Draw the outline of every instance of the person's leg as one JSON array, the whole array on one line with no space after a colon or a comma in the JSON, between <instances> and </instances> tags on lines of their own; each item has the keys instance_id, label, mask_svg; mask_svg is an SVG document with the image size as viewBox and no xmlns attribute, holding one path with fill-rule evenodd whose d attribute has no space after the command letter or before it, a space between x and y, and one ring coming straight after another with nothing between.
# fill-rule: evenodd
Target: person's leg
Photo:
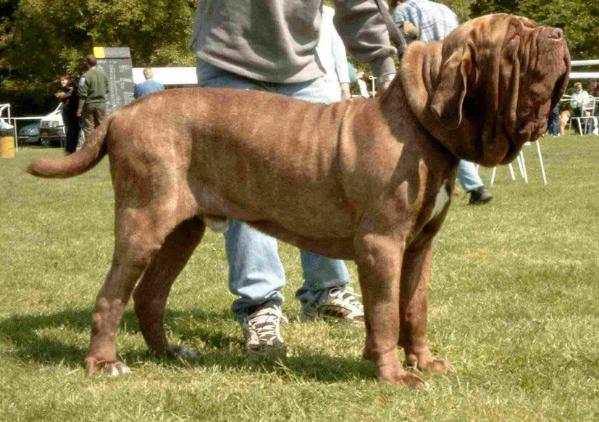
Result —
<instances>
[{"instance_id":1,"label":"person's leg","mask_svg":"<svg viewBox=\"0 0 599 422\"><path fill-rule=\"evenodd\" d=\"M349 273L343 261L328 258L305 251L301 251L301 260L303 271L304 285L297 291L296 296L302 304L302 313L304 317L309 318L320 316L333 316L344 318L361 320L363 316L363 310L361 305L355 298L351 292L345 289L350 279ZM279 85L272 85L276 92L301 100L318 103L330 103L339 100L339 87L329 86L323 78L302 83Z\"/></svg>"},{"instance_id":2,"label":"person's leg","mask_svg":"<svg viewBox=\"0 0 599 422\"><path fill-rule=\"evenodd\" d=\"M552 110L550 115L548 129L549 134L553 136L559 136L560 134L560 130L559 123L560 113L559 104L557 104Z\"/></svg>"},{"instance_id":3,"label":"person's leg","mask_svg":"<svg viewBox=\"0 0 599 422\"><path fill-rule=\"evenodd\" d=\"M70 150L69 142L71 135L72 130L71 125L72 124L67 113L66 113L64 109L61 114L65 133L65 140L64 149L65 155L68 155L72 153Z\"/></svg>"},{"instance_id":4,"label":"person's leg","mask_svg":"<svg viewBox=\"0 0 599 422\"><path fill-rule=\"evenodd\" d=\"M458 179L460 183L465 191L469 192L484 186L484 184L481 179L474 163L464 160L460 160L458 167Z\"/></svg>"},{"instance_id":5,"label":"person's leg","mask_svg":"<svg viewBox=\"0 0 599 422\"><path fill-rule=\"evenodd\" d=\"M576 107L572 108L572 116L575 117L581 117L582 115L582 108L580 107ZM582 126L579 120L574 126L575 126L575 131L577 134L582 135L581 126Z\"/></svg>"},{"instance_id":6,"label":"person's leg","mask_svg":"<svg viewBox=\"0 0 599 422\"><path fill-rule=\"evenodd\" d=\"M98 127L100 124L99 108L95 106L94 106L92 110L93 110L93 125L94 129Z\"/></svg>"},{"instance_id":7,"label":"person's leg","mask_svg":"<svg viewBox=\"0 0 599 422\"><path fill-rule=\"evenodd\" d=\"M277 308L281 306L283 299L280 290L285 284L285 273L278 254L277 243L275 239L260 232L245 224L230 219L228 229L225 235L226 250L229 269L229 290L238 297L233 303L231 308L237 320L243 322L247 316L254 313L261 305L268 303ZM257 81L250 80L220 69L204 62L198 62L197 69L199 84L204 87L241 89L252 90L266 90L265 86Z\"/></svg>"},{"instance_id":8,"label":"person's leg","mask_svg":"<svg viewBox=\"0 0 599 422\"><path fill-rule=\"evenodd\" d=\"M264 234L243 223L230 219L228 230L224 233L229 273L229 288L232 293L238 296L231 307L236 319L241 322L263 304L267 302L280 309L283 301L283 297L280 291L285 284L285 273L278 254L277 242L274 238Z\"/></svg>"},{"instance_id":9,"label":"person's leg","mask_svg":"<svg viewBox=\"0 0 599 422\"><path fill-rule=\"evenodd\" d=\"M76 116L66 114L63 119L65 123L66 129L66 135L65 154L69 155L75 152L77 148L78 143L79 127L79 123Z\"/></svg>"},{"instance_id":10,"label":"person's leg","mask_svg":"<svg viewBox=\"0 0 599 422\"><path fill-rule=\"evenodd\" d=\"M86 139L88 139L91 133L95 127L94 124L94 114L93 110L88 106L84 106L82 111L83 129L84 134Z\"/></svg>"},{"instance_id":11,"label":"person's leg","mask_svg":"<svg viewBox=\"0 0 599 422\"><path fill-rule=\"evenodd\" d=\"M492 195L485 188L474 163L464 160L460 160L458 167L458 179L464 190L470 194L470 204L482 204L492 200Z\"/></svg>"},{"instance_id":12,"label":"person's leg","mask_svg":"<svg viewBox=\"0 0 599 422\"><path fill-rule=\"evenodd\" d=\"M106 119L107 115L106 107L104 106L100 106L96 108L96 118L97 126L100 126L105 119Z\"/></svg>"}]
</instances>

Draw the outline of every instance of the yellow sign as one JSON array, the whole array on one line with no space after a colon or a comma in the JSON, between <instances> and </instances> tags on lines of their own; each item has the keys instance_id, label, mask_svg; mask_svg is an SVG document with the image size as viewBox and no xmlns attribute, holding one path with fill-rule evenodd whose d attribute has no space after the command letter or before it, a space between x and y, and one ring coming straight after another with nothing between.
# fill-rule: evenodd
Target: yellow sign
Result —
<instances>
[{"instance_id":1,"label":"yellow sign","mask_svg":"<svg viewBox=\"0 0 599 422\"><path fill-rule=\"evenodd\" d=\"M105 48L103 47L93 47L93 52L94 56L98 59L103 59L106 57L105 52Z\"/></svg>"}]
</instances>

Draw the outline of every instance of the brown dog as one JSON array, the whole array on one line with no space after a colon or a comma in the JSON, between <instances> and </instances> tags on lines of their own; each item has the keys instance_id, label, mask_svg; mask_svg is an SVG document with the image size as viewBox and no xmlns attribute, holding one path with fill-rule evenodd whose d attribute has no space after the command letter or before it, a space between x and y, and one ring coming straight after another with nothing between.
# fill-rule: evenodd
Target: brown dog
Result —
<instances>
[{"instance_id":1,"label":"brown dog","mask_svg":"<svg viewBox=\"0 0 599 422\"><path fill-rule=\"evenodd\" d=\"M68 177L87 171L105 155L109 154L116 201L116 241L113 263L96 301L87 369L91 374L103 368L118 373L128 369L117 361L115 339L124 308L134 288L135 308L147 345L158 354L182 352L180 348L169 346L163 327L164 308L171 285L202 238L206 225L221 222L232 216L282 240L326 256L356 260L364 302L367 334L364 356L376 363L378 380L389 383L420 384L422 379L404 369L396 354L398 344L404 348L408 364L423 370L443 372L449 364L432 356L425 338L432 241L446 215L459 158L490 166L513 161L525 141L533 141L545 132L548 115L566 88L570 57L560 29L537 26L527 19L506 15L491 15L466 22L441 43L413 43L406 52L399 75L380 99L344 102L326 106L307 103L272 94L222 89L174 90L144 98L115 113L74 155L54 160L40 160L30 165L29 172L42 177Z\"/></svg>"}]
</instances>

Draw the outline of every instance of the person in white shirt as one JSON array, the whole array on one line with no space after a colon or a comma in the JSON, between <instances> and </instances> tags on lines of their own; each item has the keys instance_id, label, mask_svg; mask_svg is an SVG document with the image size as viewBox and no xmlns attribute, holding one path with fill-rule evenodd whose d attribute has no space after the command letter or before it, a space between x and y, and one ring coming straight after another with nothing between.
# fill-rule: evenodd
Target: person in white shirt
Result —
<instances>
[{"instance_id":1,"label":"person in white shirt","mask_svg":"<svg viewBox=\"0 0 599 422\"><path fill-rule=\"evenodd\" d=\"M581 82L576 82L574 86L575 90L571 98L570 105L573 111L573 116L582 116L583 108L590 106L593 99L587 91L583 89Z\"/></svg>"},{"instance_id":2,"label":"person in white shirt","mask_svg":"<svg viewBox=\"0 0 599 422\"><path fill-rule=\"evenodd\" d=\"M316 47L317 55L317 60L324 70L325 74L323 78L326 83L328 94L330 97L329 102L334 102L351 98L350 89L350 80L349 71L345 47L333 24L333 20L335 12L333 8L327 6L323 6L319 40Z\"/></svg>"},{"instance_id":3,"label":"person in white shirt","mask_svg":"<svg viewBox=\"0 0 599 422\"><path fill-rule=\"evenodd\" d=\"M587 91L583 89L582 83L577 82L573 85L575 90L571 97L570 104L572 111L572 115L576 117L580 117L584 116L585 108L589 111L589 115L593 113L592 107L594 99ZM586 127L585 125L584 131L590 133L595 130L592 123ZM576 126L576 131L580 133L580 128Z\"/></svg>"}]
</instances>

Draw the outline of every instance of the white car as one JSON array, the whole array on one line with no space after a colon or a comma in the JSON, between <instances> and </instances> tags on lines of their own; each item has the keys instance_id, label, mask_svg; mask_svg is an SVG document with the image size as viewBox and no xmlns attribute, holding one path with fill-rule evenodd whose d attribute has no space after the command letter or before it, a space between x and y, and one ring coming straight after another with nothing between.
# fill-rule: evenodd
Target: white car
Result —
<instances>
[{"instance_id":1,"label":"white car","mask_svg":"<svg viewBox=\"0 0 599 422\"><path fill-rule=\"evenodd\" d=\"M0 118L0 130L6 130L13 129L14 127L14 126L10 124L5 120L2 118Z\"/></svg>"},{"instance_id":2,"label":"white car","mask_svg":"<svg viewBox=\"0 0 599 422\"><path fill-rule=\"evenodd\" d=\"M40 120L39 133L40 143L45 146L49 146L53 144L64 144L66 138L65 129L62 117L62 104L59 104L57 108Z\"/></svg>"}]
</instances>

